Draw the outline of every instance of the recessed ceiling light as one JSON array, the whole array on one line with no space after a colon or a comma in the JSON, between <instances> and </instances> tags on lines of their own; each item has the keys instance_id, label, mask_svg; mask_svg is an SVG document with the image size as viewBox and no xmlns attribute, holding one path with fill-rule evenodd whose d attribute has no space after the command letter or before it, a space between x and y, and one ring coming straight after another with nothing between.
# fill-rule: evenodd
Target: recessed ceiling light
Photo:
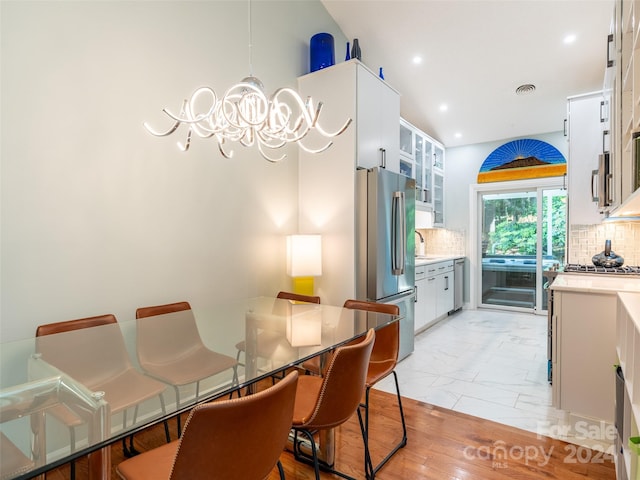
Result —
<instances>
[{"instance_id":1,"label":"recessed ceiling light","mask_svg":"<svg viewBox=\"0 0 640 480\"><path fill-rule=\"evenodd\" d=\"M460 132L456 132L454 135L454 137L459 139L460 137L461 139L462 135Z\"/></svg>"},{"instance_id":2,"label":"recessed ceiling light","mask_svg":"<svg viewBox=\"0 0 640 480\"><path fill-rule=\"evenodd\" d=\"M417 55L415 56L414 56L412 60L414 64L421 64L423 60L421 56Z\"/></svg>"},{"instance_id":3,"label":"recessed ceiling light","mask_svg":"<svg viewBox=\"0 0 640 480\"><path fill-rule=\"evenodd\" d=\"M565 44L570 44L574 42L575 42L576 38L577 38L575 34L569 34L565 36L564 41Z\"/></svg>"},{"instance_id":4,"label":"recessed ceiling light","mask_svg":"<svg viewBox=\"0 0 640 480\"><path fill-rule=\"evenodd\" d=\"M444 112L448 110L448 105L444 104L441 104L439 108L440 111Z\"/></svg>"},{"instance_id":5,"label":"recessed ceiling light","mask_svg":"<svg viewBox=\"0 0 640 480\"><path fill-rule=\"evenodd\" d=\"M535 85L531 84L523 84L518 87L515 91L517 95L525 95L533 93L536 89Z\"/></svg>"}]
</instances>

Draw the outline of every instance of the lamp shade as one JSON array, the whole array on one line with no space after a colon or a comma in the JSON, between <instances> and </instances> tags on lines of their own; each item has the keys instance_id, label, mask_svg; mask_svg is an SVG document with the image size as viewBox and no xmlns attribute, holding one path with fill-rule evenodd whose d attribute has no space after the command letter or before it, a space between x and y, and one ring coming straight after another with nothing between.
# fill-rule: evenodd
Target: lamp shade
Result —
<instances>
[{"instance_id":1,"label":"lamp shade","mask_svg":"<svg viewBox=\"0 0 640 480\"><path fill-rule=\"evenodd\" d=\"M307 277L320 276L322 273L321 235L291 235L287 237L287 274L292 277Z\"/></svg>"},{"instance_id":2,"label":"lamp shade","mask_svg":"<svg viewBox=\"0 0 640 480\"><path fill-rule=\"evenodd\" d=\"M286 332L287 339L292 347L316 346L321 345L322 335L322 315L317 305L301 304L291 305L291 312L287 319Z\"/></svg>"}]
</instances>

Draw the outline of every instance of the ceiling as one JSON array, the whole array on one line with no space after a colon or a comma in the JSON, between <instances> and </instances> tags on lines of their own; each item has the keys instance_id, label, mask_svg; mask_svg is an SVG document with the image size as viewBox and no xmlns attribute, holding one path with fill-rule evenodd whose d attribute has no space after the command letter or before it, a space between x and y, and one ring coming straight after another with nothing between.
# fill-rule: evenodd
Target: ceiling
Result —
<instances>
[{"instance_id":1,"label":"ceiling","mask_svg":"<svg viewBox=\"0 0 640 480\"><path fill-rule=\"evenodd\" d=\"M606 63L607 39L613 15L613 0L321 0L327 10L350 41L359 38L363 63L376 73L382 66L386 81L401 93L401 116L449 147L559 131L563 129L567 97L602 89ZM515 89L524 84L535 84L535 92L518 96ZM339 62L347 47L336 45L336 57ZM574 43L564 44L566 35L575 35ZM418 54L423 62L415 65L413 59ZM443 104L449 108L441 112Z\"/></svg>"}]
</instances>

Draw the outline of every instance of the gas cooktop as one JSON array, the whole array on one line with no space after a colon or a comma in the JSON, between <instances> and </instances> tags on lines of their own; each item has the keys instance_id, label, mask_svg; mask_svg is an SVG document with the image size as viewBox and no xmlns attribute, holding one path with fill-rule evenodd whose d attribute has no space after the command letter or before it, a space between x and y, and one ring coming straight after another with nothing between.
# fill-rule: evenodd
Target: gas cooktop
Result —
<instances>
[{"instance_id":1,"label":"gas cooktop","mask_svg":"<svg viewBox=\"0 0 640 480\"><path fill-rule=\"evenodd\" d=\"M578 273L601 274L628 275L640 275L640 266L625 266L625 265L618 267L604 267L591 265L575 264L566 264L563 268L563 273Z\"/></svg>"}]
</instances>

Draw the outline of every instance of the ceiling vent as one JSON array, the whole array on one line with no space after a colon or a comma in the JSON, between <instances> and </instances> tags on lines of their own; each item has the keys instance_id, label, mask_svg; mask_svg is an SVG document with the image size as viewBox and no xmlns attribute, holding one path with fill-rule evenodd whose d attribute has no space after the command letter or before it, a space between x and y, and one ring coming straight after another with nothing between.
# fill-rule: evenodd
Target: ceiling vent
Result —
<instances>
[{"instance_id":1,"label":"ceiling vent","mask_svg":"<svg viewBox=\"0 0 640 480\"><path fill-rule=\"evenodd\" d=\"M516 91L515 91L517 95L526 95L530 94L534 92L536 88L535 85L531 84L524 84L518 87L517 87Z\"/></svg>"}]
</instances>

